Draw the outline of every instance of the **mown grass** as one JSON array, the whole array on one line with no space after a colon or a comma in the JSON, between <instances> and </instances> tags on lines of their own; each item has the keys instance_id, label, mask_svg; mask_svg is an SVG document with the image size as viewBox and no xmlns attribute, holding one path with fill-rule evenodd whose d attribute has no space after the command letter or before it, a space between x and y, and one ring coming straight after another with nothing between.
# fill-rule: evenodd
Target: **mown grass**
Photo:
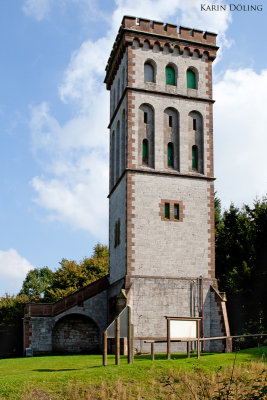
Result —
<instances>
[{"instance_id":1,"label":"mown grass","mask_svg":"<svg viewBox=\"0 0 267 400\"><path fill-rule=\"evenodd\" d=\"M236 354L206 354L202 354L199 361L194 354L189 360L184 354L172 355L172 360L166 360L166 355L157 355L154 362L150 361L150 356L135 356L134 364L128 366L126 356L121 356L121 366L115 366L114 356L108 356L109 365L102 368L102 357L98 355L46 356L41 357L10 359L0 360L0 399L74 399L149 399L180 398L174 397L173 386L177 384L175 376L180 376L184 373L190 376L203 374L212 377L217 369L225 370L226 374L230 373ZM240 374L243 370L251 372L259 368L259 373L264 370L263 363L267 358L267 346L239 351L236 358L236 369L241 367ZM174 378L173 385L168 384L170 377Z\"/></svg>"}]
</instances>

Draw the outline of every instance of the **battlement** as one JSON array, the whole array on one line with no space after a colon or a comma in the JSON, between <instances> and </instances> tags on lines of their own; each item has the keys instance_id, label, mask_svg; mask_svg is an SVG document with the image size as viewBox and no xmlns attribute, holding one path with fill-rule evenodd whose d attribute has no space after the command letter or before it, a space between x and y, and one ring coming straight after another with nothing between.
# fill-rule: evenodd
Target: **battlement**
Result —
<instances>
[{"instance_id":1,"label":"battlement","mask_svg":"<svg viewBox=\"0 0 267 400\"><path fill-rule=\"evenodd\" d=\"M156 40L162 50L166 43L170 48L171 52L175 46L179 45L179 54L182 54L185 49L189 50L190 54L193 54L194 50L198 51L201 58L205 52L209 60L213 61L216 57L216 53L218 49L216 45L216 33L209 32L176 25L142 18L137 18L133 16L124 16L116 38L109 58L106 67L106 74L105 83L107 83L107 88L110 89L111 83L119 64L125 49L125 46L133 44L134 39L138 39L141 48L146 40L151 48Z\"/></svg>"},{"instance_id":2,"label":"battlement","mask_svg":"<svg viewBox=\"0 0 267 400\"><path fill-rule=\"evenodd\" d=\"M194 29L173 24L160 22L146 19L142 18L137 18L133 16L124 16L122 22L121 27L124 28L134 30L141 32L148 32L152 34L161 35L179 39L182 40L187 40L200 43L207 44L212 46L216 46L216 38L217 34L212 32L204 31L198 29Z\"/></svg>"}]
</instances>

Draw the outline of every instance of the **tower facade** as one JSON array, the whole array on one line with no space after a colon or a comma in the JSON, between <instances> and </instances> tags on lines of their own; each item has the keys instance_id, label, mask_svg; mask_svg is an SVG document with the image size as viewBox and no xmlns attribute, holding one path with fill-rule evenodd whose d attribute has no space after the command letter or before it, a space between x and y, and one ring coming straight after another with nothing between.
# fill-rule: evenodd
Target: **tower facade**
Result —
<instances>
[{"instance_id":1,"label":"tower facade","mask_svg":"<svg viewBox=\"0 0 267 400\"><path fill-rule=\"evenodd\" d=\"M180 317L202 317L201 327L203 336L221 336L227 334L228 326L225 304L217 288L215 273L214 194L213 147L212 63L216 56L216 34L177 26L148 20L125 16L122 22L107 65L105 82L110 93L110 176L109 199L110 279L109 298L109 312L111 320L117 303L124 301L120 293L124 294L126 303L131 306L136 349L143 351L145 339L158 339L166 337L166 327L165 316ZM216 350L223 350L224 343L213 342L205 348Z\"/></svg>"}]
</instances>

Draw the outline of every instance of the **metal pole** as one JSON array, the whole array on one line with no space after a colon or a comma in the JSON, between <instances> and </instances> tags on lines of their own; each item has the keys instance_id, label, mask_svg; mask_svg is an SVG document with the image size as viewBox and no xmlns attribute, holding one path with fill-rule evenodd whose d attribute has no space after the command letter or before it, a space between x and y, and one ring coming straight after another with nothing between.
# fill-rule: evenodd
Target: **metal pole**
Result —
<instances>
[{"instance_id":1,"label":"metal pole","mask_svg":"<svg viewBox=\"0 0 267 400\"><path fill-rule=\"evenodd\" d=\"M167 359L171 359L171 351L170 346L171 348L170 333L170 321L171 320L167 319Z\"/></svg>"},{"instance_id":2,"label":"metal pole","mask_svg":"<svg viewBox=\"0 0 267 400\"><path fill-rule=\"evenodd\" d=\"M106 329L103 333L103 366L107 366L107 331Z\"/></svg>"},{"instance_id":3,"label":"metal pole","mask_svg":"<svg viewBox=\"0 0 267 400\"><path fill-rule=\"evenodd\" d=\"M115 361L116 365L119 365L120 363L120 317L118 316L116 320L116 340L116 354Z\"/></svg>"},{"instance_id":4,"label":"metal pole","mask_svg":"<svg viewBox=\"0 0 267 400\"><path fill-rule=\"evenodd\" d=\"M151 360L154 361L154 342L151 342Z\"/></svg>"}]
</instances>

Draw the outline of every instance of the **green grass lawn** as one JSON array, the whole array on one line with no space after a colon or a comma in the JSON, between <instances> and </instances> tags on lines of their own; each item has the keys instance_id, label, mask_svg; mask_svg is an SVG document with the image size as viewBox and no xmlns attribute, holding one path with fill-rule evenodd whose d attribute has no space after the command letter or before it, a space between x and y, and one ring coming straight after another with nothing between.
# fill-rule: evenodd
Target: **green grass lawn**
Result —
<instances>
[{"instance_id":1,"label":"green grass lawn","mask_svg":"<svg viewBox=\"0 0 267 400\"><path fill-rule=\"evenodd\" d=\"M36 387L56 393L61 393L64 387L69 384L75 382L97 386L104 382L109 382L113 383L119 380L122 382L133 383L141 381L144 385L149 385L152 381L157 379L172 370L181 368L185 370L192 370L197 366L203 369L208 373L214 371L220 367L225 368L231 366L235 357L235 353L225 354L208 354L206 353L201 355L200 361L194 354L188 360L185 354L173 354L171 360L166 360L166 355L157 355L154 362L150 361L150 356L135 356L134 364L130 365L127 364L127 357L121 355L121 366L115 366L114 356L108 356L108 367L102 367L102 355L87 355L47 356L28 358L4 359L0 360L0 398L19 399L22 392L28 387ZM265 361L267 358L267 346L263 347L244 350L238 352L236 360L237 365L241 363L248 363L252 361Z\"/></svg>"}]
</instances>

